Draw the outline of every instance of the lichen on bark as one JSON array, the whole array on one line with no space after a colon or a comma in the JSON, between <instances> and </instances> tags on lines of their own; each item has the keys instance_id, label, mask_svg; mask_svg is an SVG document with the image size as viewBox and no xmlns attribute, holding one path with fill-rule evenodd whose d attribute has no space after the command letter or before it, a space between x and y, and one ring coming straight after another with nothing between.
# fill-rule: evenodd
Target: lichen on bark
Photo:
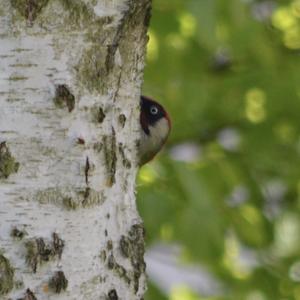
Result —
<instances>
[{"instance_id":1,"label":"lichen on bark","mask_svg":"<svg viewBox=\"0 0 300 300\"><path fill-rule=\"evenodd\" d=\"M96 17L93 10L92 6L87 3L84 2L86 1L78 0L59 0L63 7L68 13L68 18L67 23L70 24L76 25L80 27L83 27L95 21Z\"/></svg>"},{"instance_id":2,"label":"lichen on bark","mask_svg":"<svg viewBox=\"0 0 300 300\"><path fill-rule=\"evenodd\" d=\"M94 13L93 12L92 7L88 6L84 1L80 0L58 0L62 6L68 13L68 17L67 23L78 26L88 22L92 21L94 17ZM28 21L31 26L33 23L41 13L44 8L51 2L54 0L10 0L12 7L18 11L18 13Z\"/></svg>"},{"instance_id":3,"label":"lichen on bark","mask_svg":"<svg viewBox=\"0 0 300 300\"><path fill-rule=\"evenodd\" d=\"M57 206L64 208L68 210L75 210L81 208L87 208L102 205L105 201L105 196L101 191L99 192L89 187L76 188L72 190L65 188L59 188L50 187L46 189L37 191L33 196L33 199L42 204L51 203Z\"/></svg>"},{"instance_id":4,"label":"lichen on bark","mask_svg":"<svg viewBox=\"0 0 300 300\"><path fill-rule=\"evenodd\" d=\"M3 178L8 178L10 174L15 173L17 172L19 168L19 164L12 155L6 143L7 142L1 142L0 145L0 179Z\"/></svg>"},{"instance_id":5,"label":"lichen on bark","mask_svg":"<svg viewBox=\"0 0 300 300\"><path fill-rule=\"evenodd\" d=\"M37 299L34 293L28 288L27 289L25 293L24 297L17 299L20 300L37 300Z\"/></svg>"},{"instance_id":6,"label":"lichen on bark","mask_svg":"<svg viewBox=\"0 0 300 300\"><path fill-rule=\"evenodd\" d=\"M49 0L11 0L11 5L24 17L29 21L32 22L36 19L38 15L41 11L47 4Z\"/></svg>"},{"instance_id":7,"label":"lichen on bark","mask_svg":"<svg viewBox=\"0 0 300 300\"><path fill-rule=\"evenodd\" d=\"M88 90L92 92L93 91L104 93L106 88L107 82L106 84L105 78L107 74L105 67L105 59L107 50L104 46L98 45L93 45L88 48L82 56L80 62L76 68L78 81Z\"/></svg>"},{"instance_id":8,"label":"lichen on bark","mask_svg":"<svg viewBox=\"0 0 300 300\"><path fill-rule=\"evenodd\" d=\"M137 292L139 287L139 279L141 275L145 272L146 265L144 259L145 246L144 243L144 228L143 224L133 224L130 229L127 237L121 238L120 244L120 248L122 253L125 257L129 258L133 268L133 273L134 291Z\"/></svg>"},{"instance_id":9,"label":"lichen on bark","mask_svg":"<svg viewBox=\"0 0 300 300\"><path fill-rule=\"evenodd\" d=\"M114 128L112 128L112 135L110 136L104 136L103 138L104 152L104 156L107 173L107 186L111 187L115 182L116 165L117 161L117 156L116 152L117 150L116 141L116 137Z\"/></svg>"},{"instance_id":10,"label":"lichen on bark","mask_svg":"<svg viewBox=\"0 0 300 300\"><path fill-rule=\"evenodd\" d=\"M0 254L0 295L2 295L6 294L11 290L12 290L14 283L14 269L11 265L8 259L2 254Z\"/></svg>"}]
</instances>

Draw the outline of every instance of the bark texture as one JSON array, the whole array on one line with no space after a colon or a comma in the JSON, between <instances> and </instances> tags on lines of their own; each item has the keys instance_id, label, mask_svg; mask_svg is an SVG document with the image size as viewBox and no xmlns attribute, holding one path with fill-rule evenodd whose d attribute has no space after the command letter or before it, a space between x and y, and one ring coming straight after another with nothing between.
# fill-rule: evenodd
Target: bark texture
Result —
<instances>
[{"instance_id":1,"label":"bark texture","mask_svg":"<svg viewBox=\"0 0 300 300\"><path fill-rule=\"evenodd\" d=\"M139 98L147 38L146 32L150 16L151 0L0 0L0 262L0 299L74 299L78 300L101 299L142 299L145 289L144 230L135 205L135 179L137 168L136 149L139 139Z\"/></svg>"}]
</instances>

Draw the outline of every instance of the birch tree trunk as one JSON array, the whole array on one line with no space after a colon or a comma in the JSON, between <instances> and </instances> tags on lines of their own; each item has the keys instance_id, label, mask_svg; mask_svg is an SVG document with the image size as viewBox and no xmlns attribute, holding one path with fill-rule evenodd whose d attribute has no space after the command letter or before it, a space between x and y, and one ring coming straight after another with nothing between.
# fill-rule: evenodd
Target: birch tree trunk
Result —
<instances>
[{"instance_id":1,"label":"birch tree trunk","mask_svg":"<svg viewBox=\"0 0 300 300\"><path fill-rule=\"evenodd\" d=\"M136 209L135 200L135 179L137 168L137 146L139 139L139 98L147 39L146 32L150 15L150 0L0 0L0 299L24 300L43 299L110 299L142 299L145 289L145 276L143 226Z\"/></svg>"}]
</instances>

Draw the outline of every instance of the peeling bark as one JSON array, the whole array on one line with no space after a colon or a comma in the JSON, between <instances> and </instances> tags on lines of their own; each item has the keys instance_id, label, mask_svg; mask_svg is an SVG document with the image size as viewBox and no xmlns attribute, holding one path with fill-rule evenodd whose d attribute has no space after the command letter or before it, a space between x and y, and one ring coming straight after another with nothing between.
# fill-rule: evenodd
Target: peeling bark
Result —
<instances>
[{"instance_id":1,"label":"peeling bark","mask_svg":"<svg viewBox=\"0 0 300 300\"><path fill-rule=\"evenodd\" d=\"M131 300L142 299L145 290L144 235L143 225L136 209L134 190L137 167L136 148L139 138L139 97L142 80L147 37L146 33L150 16L151 0L41 0L9 0L0 2L0 235L0 299L126 299Z\"/></svg>"}]
</instances>

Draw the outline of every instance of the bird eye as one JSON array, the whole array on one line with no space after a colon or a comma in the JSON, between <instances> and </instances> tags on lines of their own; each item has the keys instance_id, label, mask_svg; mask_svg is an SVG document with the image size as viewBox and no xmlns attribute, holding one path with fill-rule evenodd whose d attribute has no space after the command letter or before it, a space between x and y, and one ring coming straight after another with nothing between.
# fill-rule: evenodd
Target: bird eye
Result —
<instances>
[{"instance_id":1,"label":"bird eye","mask_svg":"<svg viewBox=\"0 0 300 300\"><path fill-rule=\"evenodd\" d=\"M150 111L152 115L156 115L158 112L158 108L155 106L151 106Z\"/></svg>"}]
</instances>

